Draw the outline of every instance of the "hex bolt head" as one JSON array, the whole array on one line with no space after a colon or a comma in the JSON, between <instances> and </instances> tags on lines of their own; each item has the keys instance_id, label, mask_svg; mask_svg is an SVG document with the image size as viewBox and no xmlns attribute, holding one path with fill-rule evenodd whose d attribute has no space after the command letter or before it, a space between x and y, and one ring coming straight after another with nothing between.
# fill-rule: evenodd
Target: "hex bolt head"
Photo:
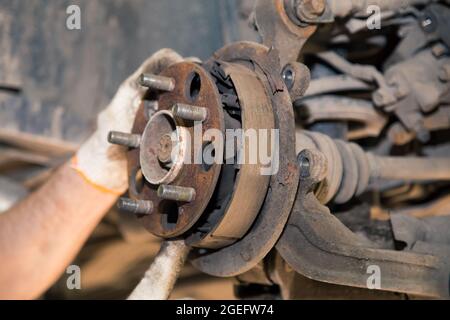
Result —
<instances>
[{"instance_id":1,"label":"hex bolt head","mask_svg":"<svg viewBox=\"0 0 450 320\"><path fill-rule=\"evenodd\" d=\"M435 31L437 27L433 17L431 16L425 16L421 18L420 24L421 26L425 32L430 33L434 32Z\"/></svg>"},{"instance_id":2,"label":"hex bolt head","mask_svg":"<svg viewBox=\"0 0 450 320\"><path fill-rule=\"evenodd\" d=\"M137 134L133 134L120 132L116 131L110 131L108 135L108 141L109 143L128 147L135 148L140 146L141 136Z\"/></svg>"},{"instance_id":3,"label":"hex bolt head","mask_svg":"<svg viewBox=\"0 0 450 320\"><path fill-rule=\"evenodd\" d=\"M175 81L173 78L162 76L151 74L145 74L145 73L140 76L139 80L139 84L150 89L154 89L162 91L173 91L175 87Z\"/></svg>"},{"instance_id":4,"label":"hex bolt head","mask_svg":"<svg viewBox=\"0 0 450 320\"><path fill-rule=\"evenodd\" d=\"M196 193L195 188L177 186L167 185L160 185L157 191L157 194L160 198L168 200L184 202L191 202L195 199Z\"/></svg>"},{"instance_id":5,"label":"hex bolt head","mask_svg":"<svg viewBox=\"0 0 450 320\"><path fill-rule=\"evenodd\" d=\"M382 93L381 93L378 91L377 91L372 94L372 99L374 103L377 107L380 107L384 106L384 101Z\"/></svg>"},{"instance_id":6,"label":"hex bolt head","mask_svg":"<svg viewBox=\"0 0 450 320\"><path fill-rule=\"evenodd\" d=\"M136 214L147 215L152 213L153 209L153 203L152 201L144 200L137 200L121 197L118 201L117 206L119 210L127 211Z\"/></svg>"},{"instance_id":7,"label":"hex bolt head","mask_svg":"<svg viewBox=\"0 0 450 320\"><path fill-rule=\"evenodd\" d=\"M307 18L312 19L316 18L320 16L325 12L326 8L326 4L325 0L303 0L298 3L297 8L297 15L301 20L302 16Z\"/></svg>"},{"instance_id":8,"label":"hex bolt head","mask_svg":"<svg viewBox=\"0 0 450 320\"><path fill-rule=\"evenodd\" d=\"M193 121L202 121L206 120L207 116L207 109L203 107L201 107L190 105L180 103L176 103L172 108L172 112L175 117L186 120Z\"/></svg>"}]
</instances>

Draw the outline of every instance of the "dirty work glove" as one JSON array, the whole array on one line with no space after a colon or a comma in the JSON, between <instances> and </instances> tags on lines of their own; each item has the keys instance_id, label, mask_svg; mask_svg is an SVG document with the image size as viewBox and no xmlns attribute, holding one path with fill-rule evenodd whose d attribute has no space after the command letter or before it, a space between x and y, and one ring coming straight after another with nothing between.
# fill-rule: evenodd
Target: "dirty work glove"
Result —
<instances>
[{"instance_id":1,"label":"dirty work glove","mask_svg":"<svg viewBox=\"0 0 450 320\"><path fill-rule=\"evenodd\" d=\"M97 121L97 130L81 147L75 156L72 160L72 167L80 174L91 184L97 188L107 192L119 195L126 191L128 187L128 181L126 151L126 147L110 144L107 140L107 136L110 131L131 132L132 127L136 113L142 98L147 90L138 84L138 78L143 73L150 73L157 74L167 67L175 63L182 61L182 57L175 52L169 49L162 49L154 54L145 61L134 74L129 77L119 88L111 102L99 115Z\"/></svg>"}]
</instances>

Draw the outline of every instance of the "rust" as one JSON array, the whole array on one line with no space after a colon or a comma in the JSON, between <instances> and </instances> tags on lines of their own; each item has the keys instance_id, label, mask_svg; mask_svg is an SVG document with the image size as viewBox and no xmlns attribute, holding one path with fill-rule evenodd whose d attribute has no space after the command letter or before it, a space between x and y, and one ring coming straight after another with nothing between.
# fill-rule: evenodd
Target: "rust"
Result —
<instances>
[{"instance_id":1,"label":"rust","mask_svg":"<svg viewBox=\"0 0 450 320\"><path fill-rule=\"evenodd\" d=\"M270 251L274 246L282 232L291 210L297 190L299 173L295 150L291 147L295 144L295 128L294 117L290 95L281 78L281 65L271 58L269 48L259 44L247 42L241 42L227 46L214 54L214 59L219 59L229 62L240 63L246 65L250 63L259 67L256 71L259 77L265 85L266 93L270 97L275 119L275 128L280 130L279 170L277 174L271 176L268 192L263 205L251 228L242 239L224 248L204 254L197 252L192 255L192 262L195 267L208 274L219 276L232 276L240 274L249 270L258 264ZM274 83L280 83L282 90L273 93L269 78L265 75L270 75ZM245 258L241 256L240 252L247 252ZM291 179L285 179L288 175ZM281 184L280 181L287 181Z\"/></svg>"},{"instance_id":2,"label":"rust","mask_svg":"<svg viewBox=\"0 0 450 320\"><path fill-rule=\"evenodd\" d=\"M189 230L202 214L212 195L220 172L220 164L213 164L208 171L203 170L201 165L192 164L184 164L180 172L171 185L194 188L197 194L196 199L190 203L174 202L161 199L157 194L157 186L144 182L141 192L132 195L135 199L150 200L154 202L154 211L151 215L140 218L144 226L153 234L163 237L172 237L180 235ZM158 111L165 110L170 111L175 103L193 104L208 109L208 117L202 124L202 136L206 130L214 128L224 133L223 113L217 89L213 81L205 70L198 65L188 62L182 62L168 68L161 73L162 76L173 78L176 84L173 91L161 93L158 97ZM132 133L142 134L147 123L147 119L144 114L145 102L143 102L138 111ZM130 175L140 167L139 156L139 148L128 153ZM198 75L200 80L199 91L192 97L189 87L194 76ZM180 123L187 128L192 139L194 139L194 128L192 124L187 122ZM194 141L191 142L191 163L194 159Z\"/></svg>"},{"instance_id":3,"label":"rust","mask_svg":"<svg viewBox=\"0 0 450 320\"><path fill-rule=\"evenodd\" d=\"M260 209L265 197L270 178L269 174L263 175L262 172L265 166L261 163L261 159L257 159L256 163L249 163L247 159L245 163L241 164L236 180L231 200L226 211L221 220L199 243L195 243L196 247L219 248L232 243L243 237L254 221ZM256 130L258 135L262 129L271 131L275 125L271 104L264 87L254 72L238 64L225 64L224 71L231 79L237 91L241 109L242 125L243 133L247 130ZM244 143L242 151L244 158L248 159L252 148L249 143ZM257 145L259 150L260 144L258 140ZM276 146L271 144L272 148Z\"/></svg>"},{"instance_id":4,"label":"rust","mask_svg":"<svg viewBox=\"0 0 450 320\"><path fill-rule=\"evenodd\" d=\"M276 48L279 52L279 56L282 67L290 62L296 62L301 49L306 41L316 30L317 26L312 25L300 26L293 22L286 12L284 4L284 0L261 0L257 2L255 9L256 23L259 32L262 36L264 45L270 48Z\"/></svg>"}]
</instances>

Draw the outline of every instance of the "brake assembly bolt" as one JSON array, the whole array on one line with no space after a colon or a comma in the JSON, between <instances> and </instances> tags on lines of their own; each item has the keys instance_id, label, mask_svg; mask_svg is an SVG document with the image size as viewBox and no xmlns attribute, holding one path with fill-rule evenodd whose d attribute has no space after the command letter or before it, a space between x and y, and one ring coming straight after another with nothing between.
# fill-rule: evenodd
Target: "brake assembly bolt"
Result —
<instances>
[{"instance_id":1,"label":"brake assembly bolt","mask_svg":"<svg viewBox=\"0 0 450 320\"><path fill-rule=\"evenodd\" d=\"M297 15L300 19L303 16L310 19L314 19L321 16L321 15L325 12L326 6L325 0L301 0L297 7Z\"/></svg>"},{"instance_id":2,"label":"brake assembly bolt","mask_svg":"<svg viewBox=\"0 0 450 320\"><path fill-rule=\"evenodd\" d=\"M167 185L160 185L157 191L158 196L163 199L184 202L191 202L195 199L196 193L195 188L177 186Z\"/></svg>"}]
</instances>

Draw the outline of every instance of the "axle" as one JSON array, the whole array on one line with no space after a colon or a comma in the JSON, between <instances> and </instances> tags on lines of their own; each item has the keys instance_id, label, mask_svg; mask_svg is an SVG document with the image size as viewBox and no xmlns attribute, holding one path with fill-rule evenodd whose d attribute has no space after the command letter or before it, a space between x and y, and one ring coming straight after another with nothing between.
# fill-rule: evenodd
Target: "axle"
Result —
<instances>
[{"instance_id":1,"label":"axle","mask_svg":"<svg viewBox=\"0 0 450 320\"><path fill-rule=\"evenodd\" d=\"M345 203L366 191L370 183L379 180L412 181L450 181L450 158L401 157L392 157L378 156L372 153L364 151L359 145L339 140L333 140L329 136L316 132L302 131L297 134L296 150L298 154L305 149L319 153L326 159L323 163L326 175L315 191L317 197L322 204L332 201L339 204Z\"/></svg>"}]
</instances>

